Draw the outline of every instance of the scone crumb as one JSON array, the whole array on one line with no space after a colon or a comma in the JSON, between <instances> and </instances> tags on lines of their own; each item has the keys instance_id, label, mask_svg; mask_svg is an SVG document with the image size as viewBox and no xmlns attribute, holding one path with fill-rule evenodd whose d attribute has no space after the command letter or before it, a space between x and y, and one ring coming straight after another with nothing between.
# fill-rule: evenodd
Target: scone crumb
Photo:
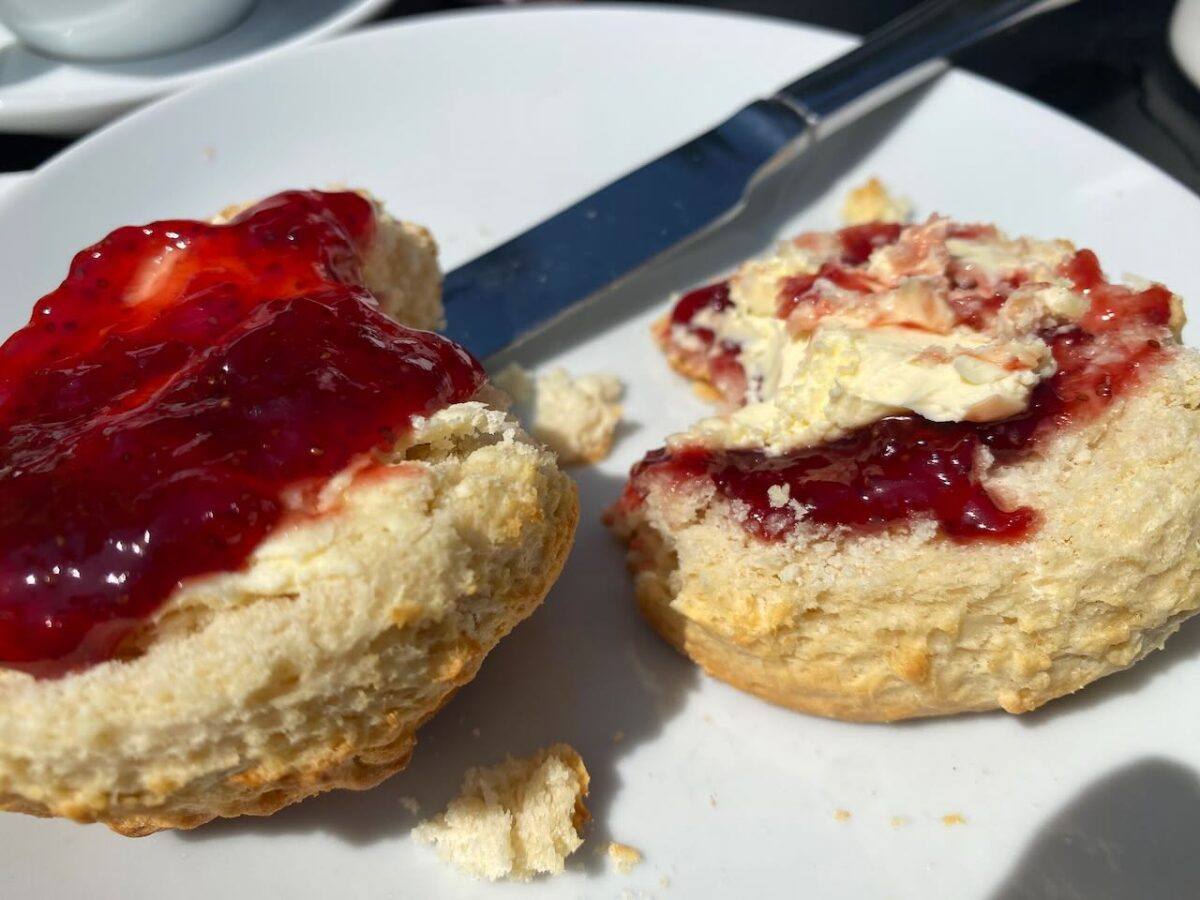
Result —
<instances>
[{"instance_id":1,"label":"scone crumb","mask_svg":"<svg viewBox=\"0 0 1200 900\"><path fill-rule=\"evenodd\" d=\"M715 794L709 794L709 803L711 807L716 808L718 804L717 798Z\"/></svg>"},{"instance_id":2,"label":"scone crumb","mask_svg":"<svg viewBox=\"0 0 1200 900\"><path fill-rule=\"evenodd\" d=\"M942 824L948 827L967 824L964 816L959 813L950 813L942 816Z\"/></svg>"},{"instance_id":3,"label":"scone crumb","mask_svg":"<svg viewBox=\"0 0 1200 900\"><path fill-rule=\"evenodd\" d=\"M663 888L669 887L671 883L669 876L665 875L660 876L659 882L659 886Z\"/></svg>"},{"instance_id":4,"label":"scone crumb","mask_svg":"<svg viewBox=\"0 0 1200 900\"><path fill-rule=\"evenodd\" d=\"M573 376L560 366L535 377L514 362L492 378L492 383L509 393L519 408L518 415L530 422L530 430L536 438L555 450L562 464L595 463L607 457L623 410L618 402L623 394L623 385L615 375L604 373Z\"/></svg>"},{"instance_id":5,"label":"scone crumb","mask_svg":"<svg viewBox=\"0 0 1200 900\"><path fill-rule=\"evenodd\" d=\"M852 813L845 809L837 809L834 813L835 820L842 822L849 821L852 817Z\"/></svg>"},{"instance_id":6,"label":"scone crumb","mask_svg":"<svg viewBox=\"0 0 1200 900\"><path fill-rule=\"evenodd\" d=\"M400 805L409 813L415 816L420 814L420 806L419 802L415 797L409 796L401 796L399 799Z\"/></svg>"},{"instance_id":7,"label":"scone crumb","mask_svg":"<svg viewBox=\"0 0 1200 900\"><path fill-rule=\"evenodd\" d=\"M459 796L452 800L444 812L420 824L413 832L417 840L434 845L441 858L475 877L496 880L502 878L525 881L540 873L555 874L563 872L565 859L584 842L579 832L590 817L583 800L588 791L589 775L578 752L561 742L522 759L509 757L494 766L467 769Z\"/></svg>"},{"instance_id":8,"label":"scone crumb","mask_svg":"<svg viewBox=\"0 0 1200 900\"><path fill-rule=\"evenodd\" d=\"M691 387L694 395L699 399L705 402L712 403L719 403L723 401L723 395L715 388L706 382L698 381L693 381Z\"/></svg>"},{"instance_id":9,"label":"scone crumb","mask_svg":"<svg viewBox=\"0 0 1200 900\"><path fill-rule=\"evenodd\" d=\"M625 736L623 731L619 730L614 732L611 739L614 744L621 742Z\"/></svg>"},{"instance_id":10,"label":"scone crumb","mask_svg":"<svg viewBox=\"0 0 1200 900\"><path fill-rule=\"evenodd\" d=\"M889 222L902 223L908 221L912 213L912 205L908 200L894 196L878 178L872 177L864 184L850 191L845 200L841 212L844 223L851 226L871 222Z\"/></svg>"},{"instance_id":11,"label":"scone crumb","mask_svg":"<svg viewBox=\"0 0 1200 900\"><path fill-rule=\"evenodd\" d=\"M906 826L909 822L908 818L903 816L894 816L890 819L890 823L893 828L898 828Z\"/></svg>"},{"instance_id":12,"label":"scone crumb","mask_svg":"<svg viewBox=\"0 0 1200 900\"><path fill-rule=\"evenodd\" d=\"M609 842L607 849L607 853L610 860L621 874L628 874L643 861L643 854L635 848L618 842Z\"/></svg>"},{"instance_id":13,"label":"scone crumb","mask_svg":"<svg viewBox=\"0 0 1200 900\"><path fill-rule=\"evenodd\" d=\"M506 392L512 399L515 404L522 405L532 404L536 395L536 383L531 373L516 363L511 363L490 378L491 384Z\"/></svg>"}]
</instances>

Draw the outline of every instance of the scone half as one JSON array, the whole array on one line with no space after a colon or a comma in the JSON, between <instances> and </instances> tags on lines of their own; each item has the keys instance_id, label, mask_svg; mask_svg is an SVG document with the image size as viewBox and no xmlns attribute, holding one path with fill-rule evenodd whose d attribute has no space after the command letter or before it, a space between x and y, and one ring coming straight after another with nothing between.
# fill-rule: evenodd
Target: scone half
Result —
<instances>
[{"instance_id":1,"label":"scone half","mask_svg":"<svg viewBox=\"0 0 1200 900\"><path fill-rule=\"evenodd\" d=\"M200 825L217 817L264 814L331 788L367 788L406 766L417 729L475 674L488 651L541 602L563 567L579 514L575 486L559 469L552 453L529 439L514 419L491 403L493 391L484 384L474 395L395 423L391 439L354 456L330 477L297 485L285 499L290 509L240 566L185 579L105 657L50 674L0 666L0 809L105 823L127 836ZM425 230L388 218L377 205L369 244L359 247L363 282L388 313L421 326L434 325L441 315L435 245ZM268 238L271 204L290 202L284 194L263 203ZM460 354L465 371L477 365L459 350Z\"/></svg>"},{"instance_id":2,"label":"scone half","mask_svg":"<svg viewBox=\"0 0 1200 900\"><path fill-rule=\"evenodd\" d=\"M627 543L638 605L648 621L667 641L722 680L778 704L809 713L861 722L994 709L1023 713L1136 662L1163 643L1200 605L1200 499L1195 492L1200 463L1193 449L1200 434L1200 357L1178 345L1179 301L1157 285L1125 290L1069 269L1095 260L1064 243L1009 242L988 226L949 226L936 220L879 242L852 261L829 263L829 235L806 235L773 257L749 264L691 304L711 311L699 340L679 330L695 309L661 321L655 332L677 369L718 389L734 412L702 422L642 461L609 518L615 533ZM949 362L960 345L989 355L1042 342L1057 354L1058 374L1069 372L1076 332L1109 328L1114 308L1141 317L1154 300L1154 313L1095 343L1132 360L1129 378L1064 377L1039 394L1031 371L1024 405L1052 395L1057 412L1018 411L979 423L982 443L961 474L986 499L986 508L933 511L942 501L918 496L912 513L870 517L871 496L895 491L875 459L851 460L845 448L895 415L933 430L960 428L952 418L931 422L894 399L907 374L894 356L873 355L863 330L882 327L889 349L926 328L935 349L901 362L927 368ZM829 457L812 466L824 482L805 495L808 475L768 478L792 458L810 460L828 449ZM925 381L905 399L933 417L949 383ZM807 343L775 369L762 364L767 339ZM947 298L975 324L916 322ZM882 315L911 315L899 337L873 321ZM812 318L806 323L768 324L779 308ZM1023 435L1019 452L991 451L1003 445L1008 427ZM1051 380L1056 370L1043 352L1029 361ZM804 444L775 453L771 448L808 429ZM731 355L746 367L736 378L721 378ZM1023 434L1024 422L1043 414L1036 440ZM860 356L826 354L823 347L859 346ZM971 396L972 402L1012 398L997 390ZM754 495L728 488L742 472ZM797 303L791 278L813 291ZM1021 258L1034 277L1011 277ZM863 290L845 288L852 274L864 277ZM845 266L822 283L822 265ZM824 399L813 414L805 391ZM871 370L887 372L886 383L868 380ZM849 513L826 502L841 496ZM861 466L852 477L837 466ZM931 455L924 464L948 465Z\"/></svg>"}]
</instances>

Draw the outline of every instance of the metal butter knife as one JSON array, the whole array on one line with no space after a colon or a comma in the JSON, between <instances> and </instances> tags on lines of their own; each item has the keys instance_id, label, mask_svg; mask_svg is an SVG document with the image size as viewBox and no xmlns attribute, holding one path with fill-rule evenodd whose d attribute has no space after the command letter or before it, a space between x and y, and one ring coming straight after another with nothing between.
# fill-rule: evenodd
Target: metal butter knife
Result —
<instances>
[{"instance_id":1,"label":"metal butter knife","mask_svg":"<svg viewBox=\"0 0 1200 900\"><path fill-rule=\"evenodd\" d=\"M584 198L532 228L448 274L443 285L448 335L483 359L538 332L651 261L733 218L756 181L794 160L819 139L933 77L948 66L947 57L992 34L1039 13L1069 4L1074 0L929 0L868 36L860 46L765 98L752 102L719 125Z\"/></svg>"}]
</instances>

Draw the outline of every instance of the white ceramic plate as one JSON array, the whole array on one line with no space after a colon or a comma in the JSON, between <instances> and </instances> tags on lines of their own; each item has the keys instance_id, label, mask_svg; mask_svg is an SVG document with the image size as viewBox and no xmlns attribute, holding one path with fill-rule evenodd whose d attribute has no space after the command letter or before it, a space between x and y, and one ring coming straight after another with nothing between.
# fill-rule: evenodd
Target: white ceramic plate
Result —
<instances>
[{"instance_id":1,"label":"white ceramic plate","mask_svg":"<svg viewBox=\"0 0 1200 900\"><path fill-rule=\"evenodd\" d=\"M617 372L628 382L628 420L612 459L577 472L585 511L573 557L546 605L496 650L477 679L423 732L411 767L374 791L317 798L265 820L246 819L132 841L97 827L0 815L0 897L499 897L774 897L1197 896L1194 838L1200 831L1200 720L1191 707L1200 675L1200 630L1189 626L1148 662L1029 716L979 715L890 726L842 724L782 711L703 676L651 634L635 615L621 551L598 522L632 461L704 410L651 346L646 327L671 292L694 284L799 227L831 227L845 189L877 172L920 207L1000 222L1014 232L1070 236L1098 251L1112 271L1152 274L1186 295L1200 296L1194 241L1200 230L1200 201L1149 165L1086 129L984 81L955 72L927 91L840 135L758 197L746 216L673 264L650 273L521 353L526 362ZM170 215L206 215L226 204L293 185L368 185L401 214L432 226L451 268L849 45L835 35L760 19L662 9L592 7L474 14L419 20L281 56L146 109L65 153L0 202L0 268L6 279L0 327L18 326L37 296L60 280L70 254L116 225ZM593 773L593 829L564 876L521 886L474 884L413 842L401 796L414 796L431 813L452 797L464 768L560 740L577 745ZM611 838L639 847L646 861L628 877L610 873L600 852Z\"/></svg>"},{"instance_id":2,"label":"white ceramic plate","mask_svg":"<svg viewBox=\"0 0 1200 900\"><path fill-rule=\"evenodd\" d=\"M183 50L143 60L107 63L73 62L49 58L12 44L11 34L0 29L0 131L72 134L89 130L144 101L165 95L250 60L337 34L366 20L384 8L392 0L260 0L248 16L229 31L209 41Z\"/></svg>"}]
</instances>

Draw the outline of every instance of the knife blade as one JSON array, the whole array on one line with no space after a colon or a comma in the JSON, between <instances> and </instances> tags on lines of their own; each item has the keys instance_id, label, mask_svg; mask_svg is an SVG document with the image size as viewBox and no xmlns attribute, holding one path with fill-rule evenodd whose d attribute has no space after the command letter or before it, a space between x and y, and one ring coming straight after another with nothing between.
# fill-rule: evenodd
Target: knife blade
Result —
<instances>
[{"instance_id":1,"label":"knife blade","mask_svg":"<svg viewBox=\"0 0 1200 900\"><path fill-rule=\"evenodd\" d=\"M947 57L985 37L1042 12L1067 5L1075 0L929 0L868 36L860 46L765 98L752 102L716 126L571 205L537 225L447 274L443 287L448 336L484 359L537 333L652 262L736 216L756 182L798 158L812 143L936 75L948 66Z\"/></svg>"}]
</instances>

